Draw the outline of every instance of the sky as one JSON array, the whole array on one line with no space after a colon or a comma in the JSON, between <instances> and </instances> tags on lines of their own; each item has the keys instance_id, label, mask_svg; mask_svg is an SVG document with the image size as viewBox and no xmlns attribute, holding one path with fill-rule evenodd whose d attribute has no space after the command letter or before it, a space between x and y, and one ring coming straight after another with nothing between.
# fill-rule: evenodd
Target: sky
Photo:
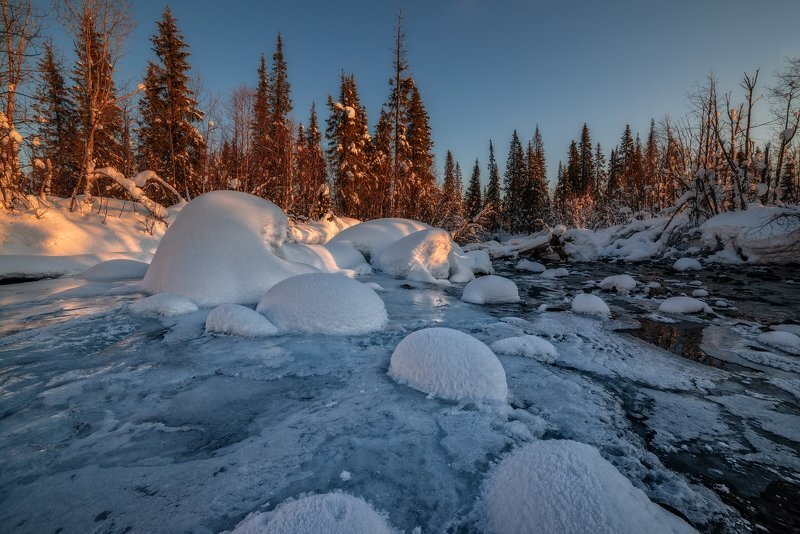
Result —
<instances>
[{"instance_id":1,"label":"sky","mask_svg":"<svg viewBox=\"0 0 800 534\"><path fill-rule=\"evenodd\" d=\"M404 12L408 64L429 113L440 176L448 148L461 164L466 182L476 156L480 159L484 184L490 138L502 172L514 128L526 143L538 123L542 132L551 180L572 139L577 139L584 122L588 124L594 142L600 142L606 154L617 143L626 123L645 138L651 118L685 116L688 92L713 72L721 90L742 94L738 84L743 74L761 68L761 87L764 92L787 55L800 56L800 6L799 0L663 0L613 1L436 0L409 2L382 0L345 2L205 0L136 0L132 3L136 26L127 43L116 79L139 83L153 54L149 40L166 5L171 7L190 49L192 70L199 75L204 90L226 98L232 87L255 84L257 65L262 52L270 59L278 31L283 37L296 121L305 122L312 102L316 102L324 120L326 95L338 95L339 72L354 73L371 126L388 96L394 26L400 9ZM72 46L54 16L48 19L47 31L69 62ZM47 0L33 0L46 14L53 11Z\"/></svg>"}]
</instances>

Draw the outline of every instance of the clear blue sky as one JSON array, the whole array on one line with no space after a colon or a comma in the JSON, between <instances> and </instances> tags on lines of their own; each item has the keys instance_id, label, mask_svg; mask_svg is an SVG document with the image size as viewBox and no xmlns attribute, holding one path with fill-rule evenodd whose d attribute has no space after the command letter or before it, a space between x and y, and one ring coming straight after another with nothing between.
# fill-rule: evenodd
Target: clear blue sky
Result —
<instances>
[{"instance_id":1,"label":"clear blue sky","mask_svg":"<svg viewBox=\"0 0 800 534\"><path fill-rule=\"evenodd\" d=\"M324 106L327 94L337 95L340 69L354 73L372 125L388 94L393 30L399 8L405 12L409 64L430 115L440 173L446 149L451 149L464 170L466 180L475 157L480 157L484 183L489 138L493 140L502 172L512 131L516 128L524 139L530 138L537 122L542 130L551 179L559 159L564 159L570 140L577 137L584 121L606 152L617 142L626 122L644 136L651 118L681 117L686 111L686 93L713 71L724 91L736 91L743 72L762 68L762 91L786 55L800 55L800 0L663 0L615 1L434 0L413 2L376 1L338 2L206 0L134 0L135 27L117 78L138 83L152 54L149 39L165 6L169 4L190 47L190 63L208 91L225 94L234 86L255 83L255 72L260 54L272 55L277 31L283 34L296 119L305 123L312 100L326 117ZM67 59L71 59L71 46L53 19L47 27ZM46 9L46 0L33 0Z\"/></svg>"}]
</instances>

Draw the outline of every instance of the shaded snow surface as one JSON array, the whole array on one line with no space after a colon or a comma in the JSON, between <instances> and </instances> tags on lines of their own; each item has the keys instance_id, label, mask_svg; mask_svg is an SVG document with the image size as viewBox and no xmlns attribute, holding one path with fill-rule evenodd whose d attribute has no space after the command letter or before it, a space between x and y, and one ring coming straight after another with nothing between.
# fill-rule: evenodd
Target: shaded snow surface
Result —
<instances>
[{"instance_id":1,"label":"shaded snow surface","mask_svg":"<svg viewBox=\"0 0 800 534\"><path fill-rule=\"evenodd\" d=\"M205 325L206 331L211 333L242 336L247 337L258 337L274 335L278 333L278 329L261 314L247 307L235 304L224 304L215 308L208 314Z\"/></svg>"},{"instance_id":2,"label":"shaded snow surface","mask_svg":"<svg viewBox=\"0 0 800 534\"><path fill-rule=\"evenodd\" d=\"M675 297L670 297L660 304L658 311L666 313L677 314L686 314L706 312L710 311L710 307L703 302L693 297L681 296L677 296Z\"/></svg>"},{"instance_id":3,"label":"shaded snow surface","mask_svg":"<svg viewBox=\"0 0 800 534\"><path fill-rule=\"evenodd\" d=\"M487 275L476 278L464 287L461 299L466 302L477 304L489 304L518 302L520 299L517 286L512 280L504 277L493 275Z\"/></svg>"},{"instance_id":4,"label":"shaded snow surface","mask_svg":"<svg viewBox=\"0 0 800 534\"><path fill-rule=\"evenodd\" d=\"M115 259L102 262L95 265L83 272L82 278L92 281L110 281L132 279L142 279L145 275L148 268L148 264L143 262L126 259Z\"/></svg>"},{"instance_id":5,"label":"shaded snow surface","mask_svg":"<svg viewBox=\"0 0 800 534\"><path fill-rule=\"evenodd\" d=\"M610 310L607 304L599 297L595 295L587 293L580 293L575 296L572 302L571 308L573 312L586 314L605 315L610 315Z\"/></svg>"}]
</instances>

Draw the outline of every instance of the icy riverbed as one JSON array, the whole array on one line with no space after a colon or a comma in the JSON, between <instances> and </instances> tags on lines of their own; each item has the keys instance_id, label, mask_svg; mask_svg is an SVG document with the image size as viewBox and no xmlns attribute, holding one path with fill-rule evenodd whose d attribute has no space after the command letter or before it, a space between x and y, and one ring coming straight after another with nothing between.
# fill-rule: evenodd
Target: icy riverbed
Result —
<instances>
[{"instance_id":1,"label":"icy riverbed","mask_svg":"<svg viewBox=\"0 0 800 534\"><path fill-rule=\"evenodd\" d=\"M543 279L531 272L516 272L512 261L494 267L518 284L521 302L481 306L460 301L462 287L411 283L378 274L357 279L380 283L390 322L383 332L359 336L288 335L258 339L213 336L203 332L208 309L171 319L148 319L130 313L129 302L141 298L137 282L103 283L67 278L0 286L0 455L0 523L14 531L217 532L231 529L250 513L270 510L288 498L338 489L367 500L399 530L480 531L483 519L478 501L488 471L506 452L538 439L571 439L592 445L638 488L703 532L785 531L798 528L797 500L800 493L800 358L757 343L765 325L799 318L797 275L788 269L722 269L680 274L652 266L569 264L569 276ZM444 401L398 384L387 375L392 351L408 332L434 325L465 331L488 344L510 336L538 335L555 345L557 357L544 359L498 354L508 381L508 404L497 406ZM597 292L612 309L610 318L570 312L570 298L611 274L631 273L639 284L630 294ZM657 313L659 298L691 291L706 288L713 313L699 316L667 316Z\"/></svg>"}]
</instances>

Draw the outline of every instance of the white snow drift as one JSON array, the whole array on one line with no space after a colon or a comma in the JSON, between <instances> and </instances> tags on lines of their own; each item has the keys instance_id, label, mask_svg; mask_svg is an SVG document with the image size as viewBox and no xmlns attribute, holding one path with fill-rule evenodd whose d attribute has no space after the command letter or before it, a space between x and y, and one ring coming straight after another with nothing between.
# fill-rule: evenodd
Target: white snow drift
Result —
<instances>
[{"instance_id":1,"label":"white snow drift","mask_svg":"<svg viewBox=\"0 0 800 534\"><path fill-rule=\"evenodd\" d=\"M318 495L313 495L284 503L270 513L253 513L237 525L231 534L322 534L390 534L395 532L384 517L363 499L342 493L329 493Z\"/></svg>"},{"instance_id":2,"label":"white snow drift","mask_svg":"<svg viewBox=\"0 0 800 534\"><path fill-rule=\"evenodd\" d=\"M278 333L277 328L261 314L247 307L235 304L223 304L213 309L206 318L205 328L207 332L218 334L234 335L246 337L258 337L274 335Z\"/></svg>"},{"instance_id":3,"label":"white snow drift","mask_svg":"<svg viewBox=\"0 0 800 534\"><path fill-rule=\"evenodd\" d=\"M710 308L707 304L695 298L684 296L677 296L675 297L671 297L662 302L658 309L660 312L676 314L685 314L705 312L709 312Z\"/></svg>"},{"instance_id":4,"label":"white snow drift","mask_svg":"<svg viewBox=\"0 0 800 534\"><path fill-rule=\"evenodd\" d=\"M367 263L362 254L346 243L328 244L321 245L315 244L286 243L276 251L279 256L288 261L310 265L322 272L341 272L351 275L371 274L372 270L371 266Z\"/></svg>"},{"instance_id":5,"label":"white snow drift","mask_svg":"<svg viewBox=\"0 0 800 534\"><path fill-rule=\"evenodd\" d=\"M378 269L390 275L416 281L429 282L448 278L450 274L450 265L449 258L452 248L449 234L445 230L429 228L408 235L384 247L372 256L372 263Z\"/></svg>"},{"instance_id":6,"label":"white snow drift","mask_svg":"<svg viewBox=\"0 0 800 534\"><path fill-rule=\"evenodd\" d=\"M257 311L264 314L280 331L340 335L359 335L382 329L388 319L383 301L373 289L362 283L339 274L319 273L310 273L292 277L275 284L258 303Z\"/></svg>"},{"instance_id":7,"label":"white snow drift","mask_svg":"<svg viewBox=\"0 0 800 534\"><path fill-rule=\"evenodd\" d=\"M546 363L553 363L558 355L557 349L548 341L538 336L532 335L519 336L511 337L499 340L490 345L491 350L496 353L519 356L530 357Z\"/></svg>"},{"instance_id":8,"label":"white snow drift","mask_svg":"<svg viewBox=\"0 0 800 534\"><path fill-rule=\"evenodd\" d=\"M410 234L430 228L429 226L423 223L407 219L395 218L385 218L372 220L360 223L345 229L334 236L328 243L347 243L354 247L366 257L370 258L388 245Z\"/></svg>"},{"instance_id":9,"label":"white snow drift","mask_svg":"<svg viewBox=\"0 0 800 534\"><path fill-rule=\"evenodd\" d=\"M410 334L399 343L392 354L389 375L397 381L419 391L450 400L478 400L505 401L508 391L505 372L501 364L491 349L474 337L459 331L447 328L426 328Z\"/></svg>"},{"instance_id":10,"label":"white snow drift","mask_svg":"<svg viewBox=\"0 0 800 534\"><path fill-rule=\"evenodd\" d=\"M528 271L535 273L542 273L547 270L544 265L540 263L525 259L520 260L516 266L516 270Z\"/></svg>"},{"instance_id":11,"label":"white snow drift","mask_svg":"<svg viewBox=\"0 0 800 534\"><path fill-rule=\"evenodd\" d=\"M800 355L800 336L797 335L788 331L773 330L759 335L758 340L761 343L778 348L786 352L793 354Z\"/></svg>"},{"instance_id":12,"label":"white snow drift","mask_svg":"<svg viewBox=\"0 0 800 534\"><path fill-rule=\"evenodd\" d=\"M569 275L569 271L565 268L555 268L553 269L546 269L540 274L540 278L547 279L552 279L557 278L564 277Z\"/></svg>"},{"instance_id":13,"label":"white snow drift","mask_svg":"<svg viewBox=\"0 0 800 534\"><path fill-rule=\"evenodd\" d=\"M268 201L255 196L233 191L213 191L196 198L186 205L168 229L155 254L143 282L144 290L153 293L176 293L191 299L201 306L210 307L225 303L254 304L272 285L293 275L315 271L312 266L285 261L273 254L286 238L288 224L287 217L277 206Z\"/></svg>"},{"instance_id":14,"label":"white snow drift","mask_svg":"<svg viewBox=\"0 0 800 534\"><path fill-rule=\"evenodd\" d=\"M594 447L570 440L546 440L536 442L513 451L494 468L484 484L482 505L485 507L487 530L499 534L547 534L551 533L642 534L695 532L693 528L679 518L649 500L643 491L635 487L610 463L602 457Z\"/></svg>"},{"instance_id":15,"label":"white snow drift","mask_svg":"<svg viewBox=\"0 0 800 534\"><path fill-rule=\"evenodd\" d=\"M702 270L702 264L697 260L693 258L684 257L679 259L674 262L673 267L674 270L682 272L689 271L698 271Z\"/></svg>"},{"instance_id":16,"label":"white snow drift","mask_svg":"<svg viewBox=\"0 0 800 534\"><path fill-rule=\"evenodd\" d=\"M520 301L518 289L515 283L510 279L494 275L487 275L475 279L467 284L464 288L461 299L466 302L477 304L486 304L516 302Z\"/></svg>"},{"instance_id":17,"label":"white snow drift","mask_svg":"<svg viewBox=\"0 0 800 534\"><path fill-rule=\"evenodd\" d=\"M96 264L83 272L82 278L91 281L100 282L133 279L140 279L144 277L148 269L148 264L143 262L126 259L113 259Z\"/></svg>"},{"instance_id":18,"label":"white snow drift","mask_svg":"<svg viewBox=\"0 0 800 534\"><path fill-rule=\"evenodd\" d=\"M193 312L198 310L198 306L191 300L180 295L165 293L161 293L131 303L130 310L135 314L147 316L162 316L167 317L181 315Z\"/></svg>"},{"instance_id":19,"label":"white snow drift","mask_svg":"<svg viewBox=\"0 0 800 534\"><path fill-rule=\"evenodd\" d=\"M626 274L621 275L609 276L604 279L599 283L599 287L604 290L610 291L613 290L619 293L627 293L636 288L636 282L634 278Z\"/></svg>"},{"instance_id":20,"label":"white snow drift","mask_svg":"<svg viewBox=\"0 0 800 534\"><path fill-rule=\"evenodd\" d=\"M572 302L572 311L578 313L600 315L610 315L610 309L606 303L598 296L587 293L581 293L576 295Z\"/></svg>"}]
</instances>

